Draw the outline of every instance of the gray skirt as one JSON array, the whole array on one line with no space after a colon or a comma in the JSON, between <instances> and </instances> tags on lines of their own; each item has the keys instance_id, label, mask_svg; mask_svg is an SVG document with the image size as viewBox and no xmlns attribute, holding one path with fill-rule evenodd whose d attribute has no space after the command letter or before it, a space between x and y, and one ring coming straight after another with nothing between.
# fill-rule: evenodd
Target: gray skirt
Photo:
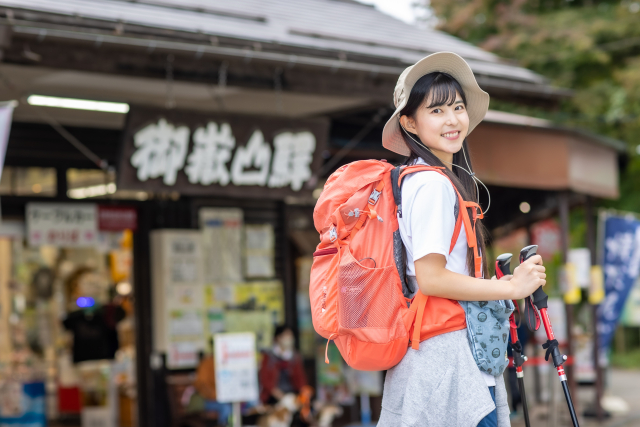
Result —
<instances>
[{"instance_id":1,"label":"gray skirt","mask_svg":"<svg viewBox=\"0 0 640 427\"><path fill-rule=\"evenodd\" d=\"M418 351L410 349L400 363L388 371L385 380L381 415L377 427L431 427L436 426L459 427L475 427L480 421L497 407L498 427L510 427L508 402L503 376L496 377L495 405L488 388L471 354L466 329L435 336L421 343Z\"/></svg>"}]
</instances>

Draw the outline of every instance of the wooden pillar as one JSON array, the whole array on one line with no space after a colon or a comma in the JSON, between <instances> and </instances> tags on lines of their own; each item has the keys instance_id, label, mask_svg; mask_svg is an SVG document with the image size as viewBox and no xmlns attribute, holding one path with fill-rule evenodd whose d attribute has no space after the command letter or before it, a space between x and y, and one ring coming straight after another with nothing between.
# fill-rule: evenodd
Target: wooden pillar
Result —
<instances>
[{"instance_id":1,"label":"wooden pillar","mask_svg":"<svg viewBox=\"0 0 640 427\"><path fill-rule=\"evenodd\" d=\"M592 321L593 335L594 369L596 373L596 388L595 405L597 420L601 422L604 418L604 414L601 405L601 400L604 392L603 385L603 372L600 366L599 359L599 335L597 327L597 314L599 305L595 304L591 306L592 312ZM593 207L593 199L588 195L585 205L585 217L587 228L587 244L591 254L591 265L597 265L596 227Z\"/></svg>"},{"instance_id":2,"label":"wooden pillar","mask_svg":"<svg viewBox=\"0 0 640 427\"><path fill-rule=\"evenodd\" d=\"M279 213L283 237L282 256L283 286L285 317L285 324L293 331L299 343L298 319L297 312L297 291L294 277L295 269L295 265L291 257L291 245L289 236L290 230L290 212L285 202L279 203Z\"/></svg>"},{"instance_id":3,"label":"wooden pillar","mask_svg":"<svg viewBox=\"0 0 640 427\"><path fill-rule=\"evenodd\" d=\"M569 234L570 230L569 219L569 192L562 192L558 194L559 204L559 211L561 230L561 241L562 259L563 265L567 263L569 247ZM575 356L572 337L573 321L573 306L569 304L565 304L566 316L567 342L567 355ZM579 413L575 378L574 374L575 370L573 364L565 367L567 375L568 385L573 401L577 415Z\"/></svg>"}]
</instances>

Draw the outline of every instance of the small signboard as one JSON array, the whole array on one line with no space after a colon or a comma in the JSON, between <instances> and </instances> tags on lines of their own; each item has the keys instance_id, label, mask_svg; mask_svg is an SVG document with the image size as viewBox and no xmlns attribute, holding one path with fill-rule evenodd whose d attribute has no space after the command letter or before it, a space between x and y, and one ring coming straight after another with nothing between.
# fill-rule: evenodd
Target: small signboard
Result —
<instances>
[{"instance_id":1,"label":"small signboard","mask_svg":"<svg viewBox=\"0 0 640 427\"><path fill-rule=\"evenodd\" d=\"M60 247L89 247L97 245L98 239L97 205L93 204L53 203L28 203L26 211L26 220L29 245L35 247L45 245Z\"/></svg>"},{"instance_id":2,"label":"small signboard","mask_svg":"<svg viewBox=\"0 0 640 427\"><path fill-rule=\"evenodd\" d=\"M135 208L129 207L108 206L100 205L98 209L98 222L100 231L122 231L127 230L136 231L138 224L137 212Z\"/></svg>"},{"instance_id":3,"label":"small signboard","mask_svg":"<svg viewBox=\"0 0 640 427\"><path fill-rule=\"evenodd\" d=\"M259 399L258 386L255 338L254 333L227 333L215 335L215 373L217 400L224 403L231 402L242 402L255 401Z\"/></svg>"}]
</instances>

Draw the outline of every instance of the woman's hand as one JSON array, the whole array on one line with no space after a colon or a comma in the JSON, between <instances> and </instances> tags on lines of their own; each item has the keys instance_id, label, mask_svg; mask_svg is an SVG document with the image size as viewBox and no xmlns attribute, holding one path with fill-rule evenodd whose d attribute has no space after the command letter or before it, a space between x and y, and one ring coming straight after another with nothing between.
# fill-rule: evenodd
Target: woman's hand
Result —
<instances>
[{"instance_id":1,"label":"woman's hand","mask_svg":"<svg viewBox=\"0 0 640 427\"><path fill-rule=\"evenodd\" d=\"M545 268L543 265L542 257L539 255L535 255L524 262L514 269L514 273L510 280L510 283L512 287L512 295L511 299L522 299L529 296L541 286L546 286L546 279Z\"/></svg>"}]
</instances>

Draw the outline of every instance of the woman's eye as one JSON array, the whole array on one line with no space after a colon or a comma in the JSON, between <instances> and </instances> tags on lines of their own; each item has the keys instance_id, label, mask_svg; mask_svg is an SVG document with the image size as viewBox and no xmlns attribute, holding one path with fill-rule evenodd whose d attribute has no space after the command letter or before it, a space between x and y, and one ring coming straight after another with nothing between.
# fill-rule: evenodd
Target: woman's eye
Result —
<instances>
[{"instance_id":1,"label":"woman's eye","mask_svg":"<svg viewBox=\"0 0 640 427\"><path fill-rule=\"evenodd\" d=\"M463 110L464 108L464 106L462 105L460 105L456 107L456 110Z\"/></svg>"},{"instance_id":2,"label":"woman's eye","mask_svg":"<svg viewBox=\"0 0 640 427\"><path fill-rule=\"evenodd\" d=\"M438 109L435 109L431 112L435 113L438 113L442 111L441 109L437 108Z\"/></svg>"}]
</instances>

